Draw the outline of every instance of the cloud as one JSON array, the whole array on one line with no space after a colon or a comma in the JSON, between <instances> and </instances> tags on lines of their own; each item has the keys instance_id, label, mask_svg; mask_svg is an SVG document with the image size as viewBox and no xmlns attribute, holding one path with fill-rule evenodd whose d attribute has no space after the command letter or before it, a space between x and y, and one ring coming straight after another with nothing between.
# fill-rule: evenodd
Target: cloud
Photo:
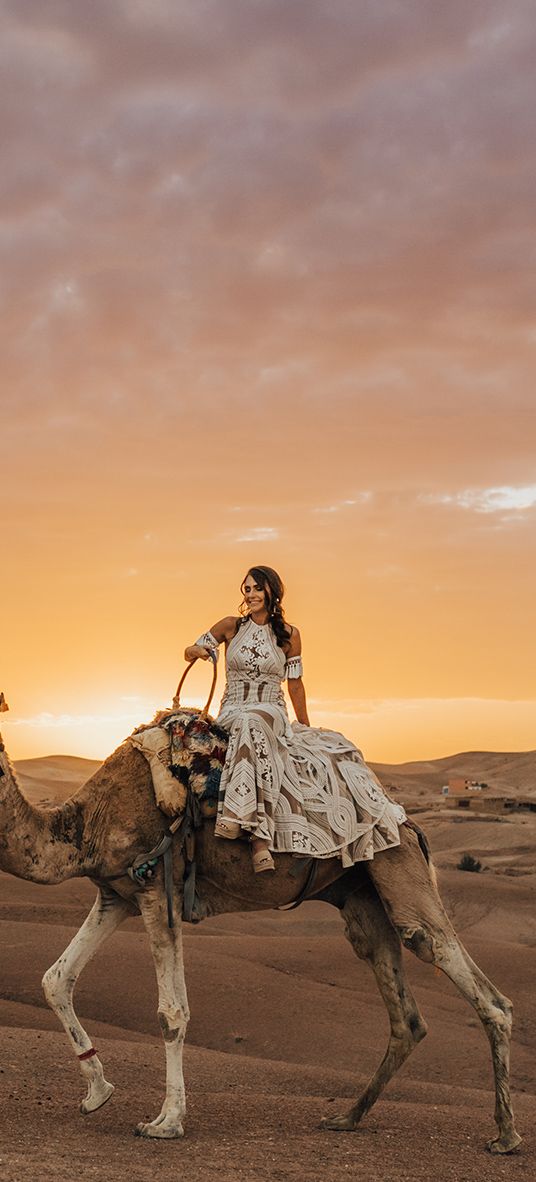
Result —
<instances>
[{"instance_id":1,"label":"cloud","mask_svg":"<svg viewBox=\"0 0 536 1182\"><path fill-rule=\"evenodd\" d=\"M353 498L344 499L334 504L325 506L315 507L313 513L328 514L338 513L346 508L367 503L372 500L373 494L370 490L358 492Z\"/></svg>"},{"instance_id":2,"label":"cloud","mask_svg":"<svg viewBox=\"0 0 536 1182\"><path fill-rule=\"evenodd\" d=\"M236 543L257 542L268 542L278 540L279 536L279 531L273 527L254 527L234 539Z\"/></svg>"},{"instance_id":3,"label":"cloud","mask_svg":"<svg viewBox=\"0 0 536 1182\"><path fill-rule=\"evenodd\" d=\"M483 489L468 489L455 493L449 493L422 495L419 499L425 503L432 504L454 505L464 509L486 514L510 512L523 512L536 506L536 484L524 486L506 486Z\"/></svg>"},{"instance_id":4,"label":"cloud","mask_svg":"<svg viewBox=\"0 0 536 1182\"><path fill-rule=\"evenodd\" d=\"M509 399L530 411L533 367L517 337L528 309L534 164L530 149L532 14L526 4L513 1L506 22L499 4L433 6L418 0L401 7L384 0L356 7L347 0L311 4L304 22L296 4L235 0L194 6L94 3L90 23L83 2L8 4L3 53L9 68L5 107L9 115L0 242L8 291L4 361L11 430L34 421L36 449L54 438L40 431L43 404L60 414L68 401L77 410L77 447L95 442L98 420L129 437L152 429L144 410L150 393L154 425L176 418L183 435L196 437L213 405L226 398L238 436L257 427L251 389L260 390L266 438L276 468L283 467L291 429L304 405L331 401L333 419L354 412L360 428L360 463L388 416L394 428L400 454L387 457L395 465L426 417L429 441L440 416L488 411L486 430L493 435ZM293 461L302 471L322 435L301 414ZM339 438L343 452L354 442L355 428ZM481 383L483 369L494 375L495 389ZM115 466L126 467L128 448Z\"/></svg>"}]
</instances>

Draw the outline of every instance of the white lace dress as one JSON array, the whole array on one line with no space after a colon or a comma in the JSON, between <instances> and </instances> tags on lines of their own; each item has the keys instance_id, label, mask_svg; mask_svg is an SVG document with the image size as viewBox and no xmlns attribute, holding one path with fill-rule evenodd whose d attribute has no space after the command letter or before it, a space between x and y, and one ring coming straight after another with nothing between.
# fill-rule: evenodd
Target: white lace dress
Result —
<instances>
[{"instance_id":1,"label":"white lace dress","mask_svg":"<svg viewBox=\"0 0 536 1182\"><path fill-rule=\"evenodd\" d=\"M226 658L227 682L217 722L230 733L217 814L239 820L242 827L256 837L268 840L272 850L324 858L340 855L344 866L373 858L377 852L399 844L399 826L407 819L403 807L389 799L357 748L340 733L289 721L282 685L284 678L301 676L301 658L286 659L269 624L259 626L249 617L229 643ZM217 649L217 641L209 631L196 642Z\"/></svg>"}]
</instances>

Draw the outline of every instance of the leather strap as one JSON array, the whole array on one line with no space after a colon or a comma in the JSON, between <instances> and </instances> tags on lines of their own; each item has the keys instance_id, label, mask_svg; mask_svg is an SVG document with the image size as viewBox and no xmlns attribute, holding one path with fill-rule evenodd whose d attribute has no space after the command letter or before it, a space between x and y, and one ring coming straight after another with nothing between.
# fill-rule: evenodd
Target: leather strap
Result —
<instances>
[{"instance_id":1,"label":"leather strap","mask_svg":"<svg viewBox=\"0 0 536 1182\"><path fill-rule=\"evenodd\" d=\"M285 911L289 911L298 907L304 901L313 895L318 872L318 859L312 858L304 859L306 866L309 861L306 878L304 884L297 897L289 904L279 906L276 910ZM297 875L303 867L303 860L300 858L301 865L290 871L291 874ZM297 864L299 859L296 859Z\"/></svg>"}]
</instances>

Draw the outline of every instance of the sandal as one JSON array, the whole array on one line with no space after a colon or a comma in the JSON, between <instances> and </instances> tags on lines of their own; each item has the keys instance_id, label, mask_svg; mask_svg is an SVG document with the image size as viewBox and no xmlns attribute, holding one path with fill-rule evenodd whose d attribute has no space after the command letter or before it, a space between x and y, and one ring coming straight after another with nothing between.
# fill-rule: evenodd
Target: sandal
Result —
<instances>
[{"instance_id":1,"label":"sandal","mask_svg":"<svg viewBox=\"0 0 536 1182\"><path fill-rule=\"evenodd\" d=\"M215 826L214 833L215 837L224 838L230 840L235 840L239 838L241 831L241 825L236 821L230 820L221 816L217 821Z\"/></svg>"},{"instance_id":2,"label":"sandal","mask_svg":"<svg viewBox=\"0 0 536 1182\"><path fill-rule=\"evenodd\" d=\"M275 864L269 849L262 849L252 853L252 864L255 873L260 873L266 871L275 871Z\"/></svg>"}]
</instances>

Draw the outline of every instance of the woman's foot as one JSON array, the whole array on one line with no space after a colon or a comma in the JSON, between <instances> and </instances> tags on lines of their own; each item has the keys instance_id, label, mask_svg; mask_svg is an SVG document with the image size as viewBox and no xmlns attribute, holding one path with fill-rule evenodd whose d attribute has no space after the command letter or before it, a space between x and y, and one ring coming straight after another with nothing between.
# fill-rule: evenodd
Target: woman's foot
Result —
<instances>
[{"instance_id":1,"label":"woman's foot","mask_svg":"<svg viewBox=\"0 0 536 1182\"><path fill-rule=\"evenodd\" d=\"M216 837L224 838L230 840L235 840L239 838L241 833L241 827L239 822L228 819L224 817L219 817L216 823L214 833Z\"/></svg>"},{"instance_id":2,"label":"woman's foot","mask_svg":"<svg viewBox=\"0 0 536 1182\"><path fill-rule=\"evenodd\" d=\"M275 871L275 864L268 846L267 842L255 838L252 843L252 860L253 868L255 873L261 873L265 871Z\"/></svg>"}]
</instances>

